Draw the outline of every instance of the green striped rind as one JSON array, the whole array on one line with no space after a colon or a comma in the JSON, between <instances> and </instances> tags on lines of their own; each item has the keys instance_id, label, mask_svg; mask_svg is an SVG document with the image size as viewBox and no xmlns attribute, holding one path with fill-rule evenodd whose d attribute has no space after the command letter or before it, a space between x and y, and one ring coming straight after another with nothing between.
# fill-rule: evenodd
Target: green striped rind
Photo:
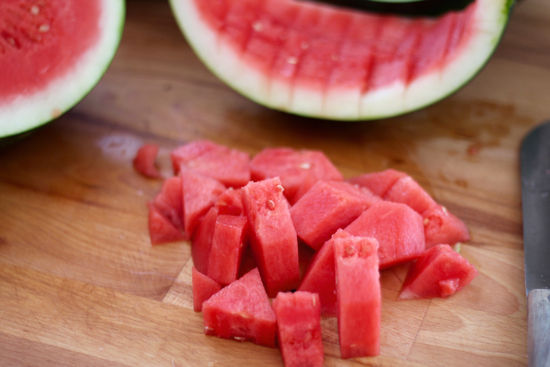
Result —
<instances>
[{"instance_id":1,"label":"green striped rind","mask_svg":"<svg viewBox=\"0 0 550 367\"><path fill-rule=\"evenodd\" d=\"M101 21L101 31L100 40L95 47L87 51L73 69L63 76L54 80L44 89L32 95L17 96L13 101L0 106L0 147L18 140L27 135L25 132L32 130L51 121L74 106L89 93L105 73L115 55L122 35L125 18L125 0L99 0L102 4L103 15Z\"/></svg>"},{"instance_id":2,"label":"green striped rind","mask_svg":"<svg viewBox=\"0 0 550 367\"><path fill-rule=\"evenodd\" d=\"M275 83L258 71L244 64L240 56L235 54L230 47L224 47L224 43L219 41L218 35L203 22L194 4L194 0L170 0L171 6L180 27L187 40L198 56L213 73L232 88L248 98L267 107L303 116L327 119L355 121L380 119L397 116L423 108L439 101L454 93L474 78L486 64L494 52L504 32L514 0L479 0L474 22L476 32L468 46L439 72L420 77L406 87L397 85L386 87L363 95L357 108L341 108L339 103L333 103L334 107L327 109L327 102L322 107L317 102L323 92L294 88L292 94L312 97L288 102L285 93L279 93Z\"/></svg>"}]
</instances>

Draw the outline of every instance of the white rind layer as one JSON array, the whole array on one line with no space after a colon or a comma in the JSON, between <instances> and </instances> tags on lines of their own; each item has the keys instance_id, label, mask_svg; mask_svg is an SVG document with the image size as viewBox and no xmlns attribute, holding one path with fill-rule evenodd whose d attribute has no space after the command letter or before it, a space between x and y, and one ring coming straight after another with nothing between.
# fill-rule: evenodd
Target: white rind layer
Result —
<instances>
[{"instance_id":1,"label":"white rind layer","mask_svg":"<svg viewBox=\"0 0 550 367\"><path fill-rule=\"evenodd\" d=\"M31 95L19 96L0 105L0 137L9 136L24 132L44 124L59 116L77 103L94 87L105 72L116 52L120 39L124 22L125 4L124 0L100 0L102 12L100 23L101 36L95 46L86 52L78 63L64 75L53 80L43 89Z\"/></svg>"},{"instance_id":2,"label":"white rind layer","mask_svg":"<svg viewBox=\"0 0 550 367\"><path fill-rule=\"evenodd\" d=\"M218 36L202 19L192 0L169 0L182 31L198 55L210 70L230 86L242 94L262 105L296 114L320 118L340 120L365 120L391 117L416 110L441 100L456 91L474 77L488 61L497 45L506 25L510 0L478 0L473 17L473 33L467 44L463 44L455 57L441 69L422 76L408 84L400 82L357 96L357 90L336 89L325 92L270 79L246 63L246 59L224 43Z\"/></svg>"}]
</instances>

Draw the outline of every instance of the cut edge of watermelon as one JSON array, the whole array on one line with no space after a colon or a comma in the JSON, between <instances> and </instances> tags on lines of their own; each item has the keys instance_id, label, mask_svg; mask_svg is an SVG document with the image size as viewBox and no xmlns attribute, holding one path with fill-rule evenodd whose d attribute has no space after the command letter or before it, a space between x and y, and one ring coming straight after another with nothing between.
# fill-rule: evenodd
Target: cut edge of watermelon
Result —
<instances>
[{"instance_id":1,"label":"cut edge of watermelon","mask_svg":"<svg viewBox=\"0 0 550 367\"><path fill-rule=\"evenodd\" d=\"M58 117L71 108L84 98L99 81L106 71L114 57L122 36L125 19L125 0L100 0L102 13L99 27L101 33L95 46L86 51L74 68L61 77L55 79L45 88L29 96L18 96L7 101L5 105L0 105L0 120L13 122L0 124L0 137L9 137L38 127L45 124Z\"/></svg>"},{"instance_id":2,"label":"cut edge of watermelon","mask_svg":"<svg viewBox=\"0 0 550 367\"><path fill-rule=\"evenodd\" d=\"M514 2L513 0L477 0L473 21L475 36L471 36L455 58L446 64L441 71L431 72L418 78L407 86L400 81L363 95L357 95L352 91L328 91L337 101L358 100L359 106L354 106L349 103L325 103L319 106L319 93L308 89L287 85L276 80L271 83L263 73L247 65L247 61L223 44L218 35L201 21L202 17L191 0L169 0L179 26L190 45L209 70L229 86L251 100L267 107L281 110L303 116L337 120L369 120L393 117L420 109L446 98L471 81L486 64L494 52L506 27L508 16ZM301 98L298 102L291 96L297 93L301 95L310 95L316 98ZM219 66L213 60L224 60Z\"/></svg>"}]
</instances>

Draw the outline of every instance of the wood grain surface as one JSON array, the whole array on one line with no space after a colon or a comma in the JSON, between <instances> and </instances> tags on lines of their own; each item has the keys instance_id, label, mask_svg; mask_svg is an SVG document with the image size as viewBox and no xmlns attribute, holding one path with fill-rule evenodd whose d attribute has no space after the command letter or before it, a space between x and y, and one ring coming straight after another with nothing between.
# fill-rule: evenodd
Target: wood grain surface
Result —
<instances>
[{"instance_id":1,"label":"wood grain surface","mask_svg":"<svg viewBox=\"0 0 550 367\"><path fill-rule=\"evenodd\" d=\"M323 150L346 177L387 168L402 170L414 177L434 198L467 223L473 239L462 247L462 254L479 269L479 275L467 288L447 299L396 301L407 266L382 272L383 303L382 308L381 357L341 360L335 319L322 320L326 366L523 366L527 364L526 311L518 154L519 143L528 130L550 116L550 1L526 0L516 7L504 37L489 65L469 84L450 98L418 112L382 121L348 123L308 119L266 109L235 93L212 75L192 52L175 23L166 0L128 0L127 21L119 51L106 75L84 100L66 114L17 143L0 150L0 366L283 366L279 350L204 336L201 314L192 311L190 246L187 242L151 247L148 239L146 202L158 192L162 181L146 179L135 172L130 162L139 146L147 141L161 145L160 162L164 173L169 174L168 151L183 143L204 138L254 154L266 147L283 146Z\"/></svg>"}]
</instances>

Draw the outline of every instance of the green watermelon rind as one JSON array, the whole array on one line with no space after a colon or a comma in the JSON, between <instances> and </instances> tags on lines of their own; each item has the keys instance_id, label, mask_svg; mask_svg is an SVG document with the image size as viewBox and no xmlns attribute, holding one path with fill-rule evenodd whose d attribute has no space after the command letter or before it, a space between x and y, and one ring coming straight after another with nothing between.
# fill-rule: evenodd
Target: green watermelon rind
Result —
<instances>
[{"instance_id":1,"label":"green watermelon rind","mask_svg":"<svg viewBox=\"0 0 550 367\"><path fill-rule=\"evenodd\" d=\"M476 0L489 5L494 12L486 17L495 17L491 29L486 32L490 41L486 42L482 57L477 62L462 79L453 83L441 92L422 101L402 108L395 101L396 96L382 97L382 103L371 102L371 106L380 106L386 110L375 112L365 111L342 113L343 109L328 113L318 108L295 108L291 106L286 106L263 99L257 93L239 85L247 83L247 80L265 78L265 76L254 76L261 73L249 69L244 73L232 75L231 67L235 64L225 53L222 57L208 49L209 43L213 43L215 48L218 48L217 41L212 41L212 35L203 36L209 31L201 22L200 18L193 5L193 0L169 0L172 9L180 29L197 56L212 73L231 88L249 99L268 108L279 110L301 116L334 120L349 121L379 120L394 117L419 110L438 102L454 94L475 78L488 63L495 51L503 35L515 0ZM429 86L419 90L429 91ZM204 27L201 31L193 28ZM484 31L477 30L481 36ZM215 62L221 57L222 62ZM384 94L384 90L379 94Z\"/></svg>"},{"instance_id":2,"label":"green watermelon rind","mask_svg":"<svg viewBox=\"0 0 550 367\"><path fill-rule=\"evenodd\" d=\"M72 108L84 98L97 84L107 70L115 56L122 36L125 21L126 5L124 0L102 0L103 8L106 12L105 25L101 30L102 34L97 46L86 52L85 56L87 65L76 65L76 71L72 71L60 78L56 79L43 90L29 96L20 96L0 107L0 147L9 145L29 135L40 127L57 118ZM74 79L85 81L81 83L74 83L71 92L65 90L63 81ZM23 103L27 100L27 105L22 108L13 108L14 103ZM57 92L64 95L62 100L56 97ZM54 101L47 101L47 93ZM35 112L40 108L41 112Z\"/></svg>"}]
</instances>

